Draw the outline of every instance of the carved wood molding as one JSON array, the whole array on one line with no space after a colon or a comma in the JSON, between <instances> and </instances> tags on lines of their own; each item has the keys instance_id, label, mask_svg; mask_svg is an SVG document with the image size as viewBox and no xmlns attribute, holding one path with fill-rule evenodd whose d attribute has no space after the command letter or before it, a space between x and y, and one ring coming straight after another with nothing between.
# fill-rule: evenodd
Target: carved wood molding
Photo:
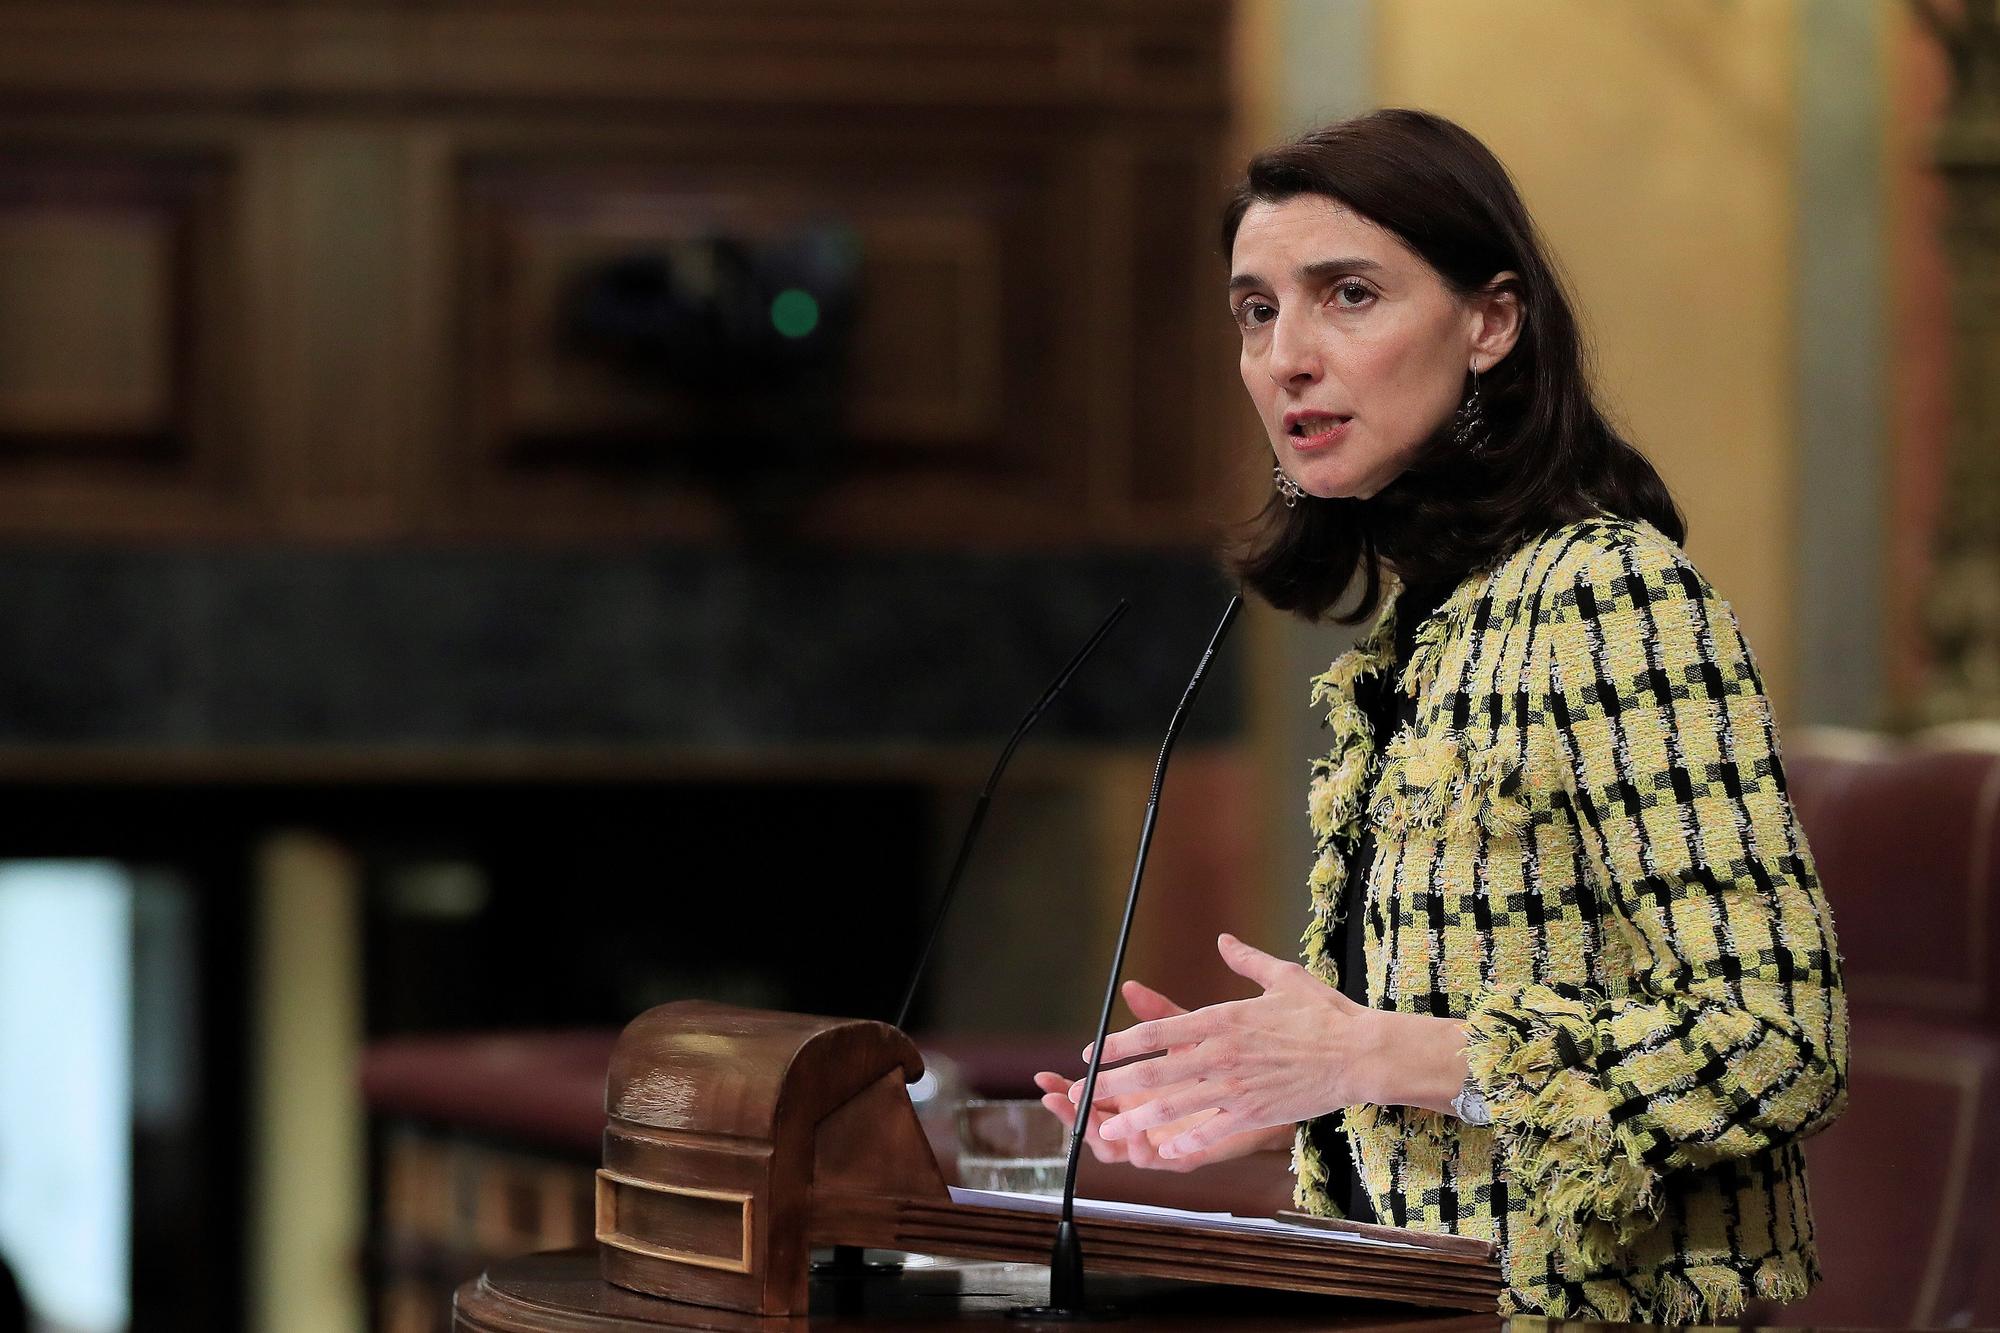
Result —
<instances>
[{"instance_id":1,"label":"carved wood molding","mask_svg":"<svg viewBox=\"0 0 2000 1333\"><path fill-rule=\"evenodd\" d=\"M12 99L70 95L98 102L163 95L208 101L356 99L611 101L1045 108L1089 104L1154 112L1166 107L1221 110L1228 95L1223 67L1212 55L1226 38L1227 4L1202 0L847 0L835 7L806 0L692 0L541 4L415 3L373 10L316 4L49 3L0 3L0 85Z\"/></svg>"}]
</instances>

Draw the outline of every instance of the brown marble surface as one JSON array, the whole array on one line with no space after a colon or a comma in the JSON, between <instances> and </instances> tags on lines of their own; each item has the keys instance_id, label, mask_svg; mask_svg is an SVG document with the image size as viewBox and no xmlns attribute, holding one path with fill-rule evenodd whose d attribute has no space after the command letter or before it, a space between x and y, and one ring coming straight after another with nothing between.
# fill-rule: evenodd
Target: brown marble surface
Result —
<instances>
[{"instance_id":1,"label":"brown marble surface","mask_svg":"<svg viewBox=\"0 0 2000 1333\"><path fill-rule=\"evenodd\" d=\"M1047 1298L1047 1270L1039 1266L919 1259L898 1277L836 1283L815 1280L811 1315L797 1319L763 1319L643 1297L600 1282L594 1250L579 1250L504 1261L458 1291L454 1303L454 1333L662 1333L819 1333L823 1330L889 1327L911 1332L976 1327L1027 1332L1066 1325L1009 1317L1008 1311ZM1311 1296L1106 1275L1091 1279L1091 1297L1114 1307L1120 1317L1102 1325L1109 1333L1150 1333L1154 1330L1212 1330L1216 1333L1269 1333L1298 1330L1350 1333L1392 1328L1398 1333L1575 1333L1644 1327L1460 1314L1365 1300Z\"/></svg>"}]
</instances>

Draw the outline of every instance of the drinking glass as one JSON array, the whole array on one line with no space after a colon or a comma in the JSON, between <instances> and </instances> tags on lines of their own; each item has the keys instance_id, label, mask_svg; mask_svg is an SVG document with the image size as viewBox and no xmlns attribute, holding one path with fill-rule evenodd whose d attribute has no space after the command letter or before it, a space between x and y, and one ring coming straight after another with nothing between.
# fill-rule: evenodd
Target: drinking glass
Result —
<instances>
[{"instance_id":1,"label":"drinking glass","mask_svg":"<svg viewBox=\"0 0 2000 1333\"><path fill-rule=\"evenodd\" d=\"M1061 1194L1067 1158L1068 1136L1062 1123L1036 1099L976 1100L965 1101L957 1110L959 1184L968 1188L1031 1194Z\"/></svg>"}]
</instances>

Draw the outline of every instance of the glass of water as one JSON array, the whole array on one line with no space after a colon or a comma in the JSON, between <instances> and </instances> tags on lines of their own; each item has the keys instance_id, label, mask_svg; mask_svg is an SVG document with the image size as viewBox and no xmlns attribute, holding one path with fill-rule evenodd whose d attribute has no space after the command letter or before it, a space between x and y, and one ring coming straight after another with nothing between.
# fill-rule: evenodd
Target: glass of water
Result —
<instances>
[{"instance_id":1,"label":"glass of water","mask_svg":"<svg viewBox=\"0 0 2000 1333\"><path fill-rule=\"evenodd\" d=\"M1067 1158L1068 1136L1062 1123L1037 1100L968 1100L957 1109L959 1185L968 1188L1034 1194L1061 1194Z\"/></svg>"}]
</instances>

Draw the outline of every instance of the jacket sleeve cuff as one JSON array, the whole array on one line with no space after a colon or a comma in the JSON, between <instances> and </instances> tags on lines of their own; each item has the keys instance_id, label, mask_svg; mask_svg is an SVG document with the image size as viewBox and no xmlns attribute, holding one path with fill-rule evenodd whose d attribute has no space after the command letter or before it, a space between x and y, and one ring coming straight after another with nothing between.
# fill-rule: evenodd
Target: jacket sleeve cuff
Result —
<instances>
[{"instance_id":1,"label":"jacket sleeve cuff","mask_svg":"<svg viewBox=\"0 0 2000 1333\"><path fill-rule=\"evenodd\" d=\"M1320 1216L1339 1218L1346 1216L1348 1201L1345 1197L1337 1197L1326 1166L1326 1144L1332 1136L1340 1133L1344 1110L1296 1124L1292 1152L1291 1169L1294 1176L1294 1206L1300 1211Z\"/></svg>"},{"instance_id":2,"label":"jacket sleeve cuff","mask_svg":"<svg viewBox=\"0 0 2000 1333\"><path fill-rule=\"evenodd\" d=\"M1593 1006L1541 986L1485 998L1466 1018L1468 1065L1490 1109L1499 1152L1512 1187L1522 1191L1529 1216L1548 1227L1559 1255L1576 1275L1604 1267L1655 1221L1657 1173L1644 1163L1613 1122L1611 1097L1594 1066L1597 1043Z\"/></svg>"}]
</instances>

